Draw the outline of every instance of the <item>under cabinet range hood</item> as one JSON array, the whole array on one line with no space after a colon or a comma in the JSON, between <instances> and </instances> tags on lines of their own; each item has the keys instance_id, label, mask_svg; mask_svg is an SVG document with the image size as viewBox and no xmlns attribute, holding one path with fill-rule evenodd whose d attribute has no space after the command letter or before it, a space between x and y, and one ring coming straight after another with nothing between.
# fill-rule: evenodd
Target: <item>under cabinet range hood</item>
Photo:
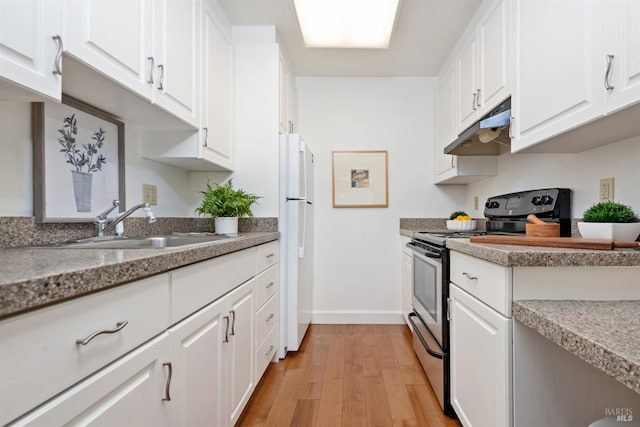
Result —
<instances>
[{"instance_id":1,"label":"under cabinet range hood","mask_svg":"<svg viewBox=\"0 0 640 427\"><path fill-rule=\"evenodd\" d=\"M511 141L509 133L509 129L511 116L511 99L509 98L459 135L456 140L444 148L444 153L461 156L494 155L499 155L510 151L510 145Z\"/></svg>"}]
</instances>

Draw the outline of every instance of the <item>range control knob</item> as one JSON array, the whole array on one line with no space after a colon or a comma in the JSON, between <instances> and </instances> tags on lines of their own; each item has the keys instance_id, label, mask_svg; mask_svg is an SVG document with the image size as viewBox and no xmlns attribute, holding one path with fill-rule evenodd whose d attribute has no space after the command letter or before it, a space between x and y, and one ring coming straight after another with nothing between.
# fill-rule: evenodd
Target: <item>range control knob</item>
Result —
<instances>
[{"instance_id":1,"label":"range control knob","mask_svg":"<svg viewBox=\"0 0 640 427\"><path fill-rule=\"evenodd\" d=\"M537 206L538 205L542 204L542 200L541 196L534 196L531 201L532 204Z\"/></svg>"},{"instance_id":2,"label":"range control knob","mask_svg":"<svg viewBox=\"0 0 640 427\"><path fill-rule=\"evenodd\" d=\"M491 202L489 201L488 200L485 204L485 208L491 208Z\"/></svg>"},{"instance_id":3,"label":"range control knob","mask_svg":"<svg viewBox=\"0 0 640 427\"><path fill-rule=\"evenodd\" d=\"M495 201L493 201L491 202L489 207L493 209L498 208L500 206L499 202Z\"/></svg>"},{"instance_id":4,"label":"range control knob","mask_svg":"<svg viewBox=\"0 0 640 427\"><path fill-rule=\"evenodd\" d=\"M551 196L545 195L541 197L541 203L544 205L549 205L553 203L553 199Z\"/></svg>"}]
</instances>

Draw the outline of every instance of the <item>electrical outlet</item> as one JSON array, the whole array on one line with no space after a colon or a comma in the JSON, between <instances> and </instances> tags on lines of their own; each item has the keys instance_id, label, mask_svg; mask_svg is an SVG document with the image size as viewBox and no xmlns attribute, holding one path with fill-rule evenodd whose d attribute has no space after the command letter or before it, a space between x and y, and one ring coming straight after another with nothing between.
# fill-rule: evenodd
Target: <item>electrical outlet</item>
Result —
<instances>
[{"instance_id":1,"label":"electrical outlet","mask_svg":"<svg viewBox=\"0 0 640 427\"><path fill-rule=\"evenodd\" d=\"M614 178L612 177L610 178L606 178L600 179L599 194L599 201L602 202L614 201Z\"/></svg>"},{"instance_id":2,"label":"electrical outlet","mask_svg":"<svg viewBox=\"0 0 640 427\"><path fill-rule=\"evenodd\" d=\"M474 210L478 210L479 208L479 196L474 196Z\"/></svg>"},{"instance_id":3,"label":"electrical outlet","mask_svg":"<svg viewBox=\"0 0 640 427\"><path fill-rule=\"evenodd\" d=\"M148 203L152 205L157 205L157 186L155 185L147 184L143 184L143 203Z\"/></svg>"}]
</instances>

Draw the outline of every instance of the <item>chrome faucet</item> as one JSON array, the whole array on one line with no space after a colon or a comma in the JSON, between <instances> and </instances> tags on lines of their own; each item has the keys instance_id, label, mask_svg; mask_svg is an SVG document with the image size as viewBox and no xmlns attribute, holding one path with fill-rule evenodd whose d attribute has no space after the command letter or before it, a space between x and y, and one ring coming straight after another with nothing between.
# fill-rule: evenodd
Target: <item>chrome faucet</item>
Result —
<instances>
[{"instance_id":1,"label":"chrome faucet","mask_svg":"<svg viewBox=\"0 0 640 427\"><path fill-rule=\"evenodd\" d=\"M151 210L150 204L146 203L138 204L129 209L125 212L117 215L110 224L107 223L108 220L107 215L120 205L119 201L114 199L112 206L103 212L95 218L94 223L96 226L96 235L100 237L104 236L104 233L110 230L130 215L135 211L142 208L146 212L145 216L148 223L150 224L156 221L156 217ZM122 235L122 232L116 232L117 235Z\"/></svg>"}]
</instances>

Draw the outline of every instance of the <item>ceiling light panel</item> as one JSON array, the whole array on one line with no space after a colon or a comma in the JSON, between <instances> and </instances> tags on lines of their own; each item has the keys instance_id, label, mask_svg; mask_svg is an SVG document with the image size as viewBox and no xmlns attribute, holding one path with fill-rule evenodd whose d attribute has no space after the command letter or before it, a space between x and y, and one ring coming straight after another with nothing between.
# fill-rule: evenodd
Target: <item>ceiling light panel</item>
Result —
<instances>
[{"instance_id":1,"label":"ceiling light panel","mask_svg":"<svg viewBox=\"0 0 640 427\"><path fill-rule=\"evenodd\" d=\"M390 39L394 24L399 0L293 0L306 47L373 48L388 48Z\"/></svg>"}]
</instances>

